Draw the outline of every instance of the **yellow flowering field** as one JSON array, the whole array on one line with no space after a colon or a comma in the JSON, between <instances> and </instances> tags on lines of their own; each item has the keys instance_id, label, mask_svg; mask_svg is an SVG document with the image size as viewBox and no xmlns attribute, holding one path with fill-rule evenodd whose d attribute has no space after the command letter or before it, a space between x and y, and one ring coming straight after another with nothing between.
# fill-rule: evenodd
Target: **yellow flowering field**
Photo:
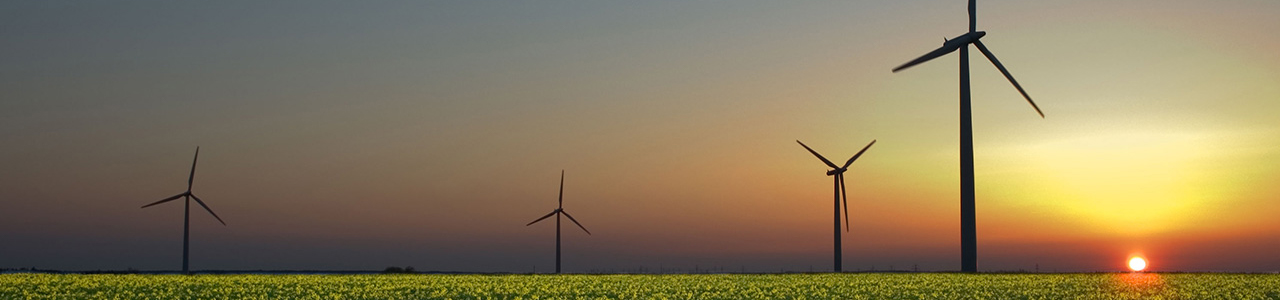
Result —
<instances>
[{"instance_id":1,"label":"yellow flowering field","mask_svg":"<svg viewBox=\"0 0 1280 300\"><path fill-rule=\"evenodd\" d=\"M1042 274L871 273L846 273L842 274L708 274L686 275L441 275L429 274L379 275L86 275L76 274L0 274L0 299L972 299L976 298L1021 299L1280 299L1280 274L1165 274L1143 273Z\"/></svg>"}]
</instances>

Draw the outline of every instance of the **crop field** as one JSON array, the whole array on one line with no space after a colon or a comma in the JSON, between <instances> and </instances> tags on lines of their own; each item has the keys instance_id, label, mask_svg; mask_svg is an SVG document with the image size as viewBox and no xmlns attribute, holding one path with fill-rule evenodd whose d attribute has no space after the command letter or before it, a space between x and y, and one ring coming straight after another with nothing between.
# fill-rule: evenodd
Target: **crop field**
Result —
<instances>
[{"instance_id":1,"label":"crop field","mask_svg":"<svg viewBox=\"0 0 1280 300\"><path fill-rule=\"evenodd\" d=\"M711 274L689 275L299 275L144 275L0 274L0 299L972 299L976 298L1025 299L1280 299L1280 275L1260 274L1164 274L1142 273L1046 274L855 273L841 274Z\"/></svg>"}]
</instances>

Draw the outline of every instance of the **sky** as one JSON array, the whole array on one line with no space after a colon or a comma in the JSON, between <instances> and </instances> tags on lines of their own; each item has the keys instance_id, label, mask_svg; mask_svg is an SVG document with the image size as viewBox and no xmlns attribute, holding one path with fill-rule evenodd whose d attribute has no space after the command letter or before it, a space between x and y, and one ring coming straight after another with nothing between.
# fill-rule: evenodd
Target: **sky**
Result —
<instances>
[{"instance_id":1,"label":"sky","mask_svg":"<svg viewBox=\"0 0 1280 300\"><path fill-rule=\"evenodd\" d=\"M201 148L193 191L227 222L225 227L196 206L191 213L191 268L196 269L380 270L391 265L464 272L547 272L554 267L554 224L525 224L555 209L560 170L565 172L564 207L593 233L563 228L565 272L708 268L757 272L830 270L832 257L832 182L823 164L794 142L799 139L834 161L843 161L872 140L878 141L847 172L851 225L843 240L844 270L959 270L958 52L895 74L890 70L967 31L965 1L551 1L528 2L432 1L0 2L0 255L0 268L177 270L181 263L182 204L138 207L183 191L195 149ZM978 29L988 32L982 39L1044 111L1042 119L979 52L971 51L979 270L1116 271L1133 255L1148 257L1151 271L1280 271L1280 184L1280 32L1280 1L1192 1L1031 1L985 0L977 2Z\"/></svg>"}]
</instances>

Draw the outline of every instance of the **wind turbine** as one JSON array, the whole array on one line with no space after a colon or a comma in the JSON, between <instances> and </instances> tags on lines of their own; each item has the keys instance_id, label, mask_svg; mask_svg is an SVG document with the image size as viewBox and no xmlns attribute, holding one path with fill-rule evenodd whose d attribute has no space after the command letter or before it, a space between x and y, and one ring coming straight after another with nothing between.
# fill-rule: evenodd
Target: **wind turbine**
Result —
<instances>
[{"instance_id":1,"label":"wind turbine","mask_svg":"<svg viewBox=\"0 0 1280 300\"><path fill-rule=\"evenodd\" d=\"M983 31L976 31L975 0L968 0L969 32L945 41L943 46L892 70L896 72L950 53L959 50L960 54L959 70L960 76L960 116L961 218L961 238L962 272L977 272L977 253L976 240L974 170L970 93L968 46L972 44L987 57L1000 72L1005 76L1030 104L1043 119L1044 114L1009 72L979 39L987 34Z\"/></svg>"},{"instance_id":2,"label":"wind turbine","mask_svg":"<svg viewBox=\"0 0 1280 300\"><path fill-rule=\"evenodd\" d=\"M167 202L181 198L185 198L184 205L184 224L183 247L183 255L182 272L185 274L190 274L188 266L189 266L189 216L190 200L194 199L197 203L207 211L225 226L227 224L215 213L198 197L193 194L191 190L193 182L196 165L198 158L199 147L197 147L191 171L189 177L187 191L140 207L144 208Z\"/></svg>"},{"instance_id":3,"label":"wind turbine","mask_svg":"<svg viewBox=\"0 0 1280 300\"><path fill-rule=\"evenodd\" d=\"M849 229L848 223L847 198L843 174L852 163L873 145L876 141L874 140L852 157L842 166L838 166L833 163L797 139L798 143L832 169L826 172L827 176L834 176L835 185L834 220L834 266L833 270L836 272L842 272L842 250L841 233L839 230L841 224L840 217L842 194L844 204L845 226L847 232Z\"/></svg>"},{"instance_id":4,"label":"wind turbine","mask_svg":"<svg viewBox=\"0 0 1280 300\"><path fill-rule=\"evenodd\" d=\"M548 218L555 214L556 218L556 260L555 273L561 273L561 237L560 228L561 220L560 215L563 215L568 218L590 236L591 233L589 231L568 213L563 208L564 171L562 169L562 174L561 178L558 204L558 208L554 210L550 213L525 225L528 226Z\"/></svg>"}]
</instances>

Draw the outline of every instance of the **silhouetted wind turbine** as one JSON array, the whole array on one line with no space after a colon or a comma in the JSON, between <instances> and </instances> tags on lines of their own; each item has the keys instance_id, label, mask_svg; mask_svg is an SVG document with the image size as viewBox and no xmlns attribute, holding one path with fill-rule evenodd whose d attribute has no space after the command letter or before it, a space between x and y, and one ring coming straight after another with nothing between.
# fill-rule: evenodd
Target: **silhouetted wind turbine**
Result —
<instances>
[{"instance_id":1,"label":"silhouetted wind turbine","mask_svg":"<svg viewBox=\"0 0 1280 300\"><path fill-rule=\"evenodd\" d=\"M842 197L843 196L846 232L849 230L848 222L847 196L843 174L852 163L873 145L876 141L874 140L849 159L843 166L838 166L833 163L806 145L797 140L798 143L832 169L826 172L827 176L834 176L835 185L834 220L834 272L842 272L842 250L841 233L839 230L841 223L840 216Z\"/></svg>"},{"instance_id":2,"label":"silhouetted wind turbine","mask_svg":"<svg viewBox=\"0 0 1280 300\"><path fill-rule=\"evenodd\" d=\"M531 225L554 215L556 215L556 258L555 273L561 273L561 237L560 228L561 220L560 215L567 217L585 232L590 235L591 233L582 225L568 213L563 208L564 171L562 169L562 175L560 184L560 188L558 204L558 208L554 210L550 213L527 224L526 226Z\"/></svg>"},{"instance_id":3,"label":"silhouetted wind turbine","mask_svg":"<svg viewBox=\"0 0 1280 300\"><path fill-rule=\"evenodd\" d=\"M215 213L198 197L193 194L191 190L193 182L196 165L198 158L199 147L197 147L195 156L189 177L187 191L140 207L144 208L185 197L184 212L184 225L183 248L183 255L182 272L189 275L189 216L190 200L194 199L195 201L225 226L227 224Z\"/></svg>"},{"instance_id":4,"label":"silhouetted wind turbine","mask_svg":"<svg viewBox=\"0 0 1280 300\"><path fill-rule=\"evenodd\" d=\"M994 65L1013 85L1031 105L1043 119L1044 115L1024 90L1007 70L979 39L985 35L985 31L976 31L975 0L968 0L969 32L945 41L943 46L892 70L896 72L950 53L959 50L960 54L959 72L960 76L960 115L961 205L961 236L962 272L977 272L975 209L975 199L973 150L968 52L968 45L972 44L988 58Z\"/></svg>"}]
</instances>

